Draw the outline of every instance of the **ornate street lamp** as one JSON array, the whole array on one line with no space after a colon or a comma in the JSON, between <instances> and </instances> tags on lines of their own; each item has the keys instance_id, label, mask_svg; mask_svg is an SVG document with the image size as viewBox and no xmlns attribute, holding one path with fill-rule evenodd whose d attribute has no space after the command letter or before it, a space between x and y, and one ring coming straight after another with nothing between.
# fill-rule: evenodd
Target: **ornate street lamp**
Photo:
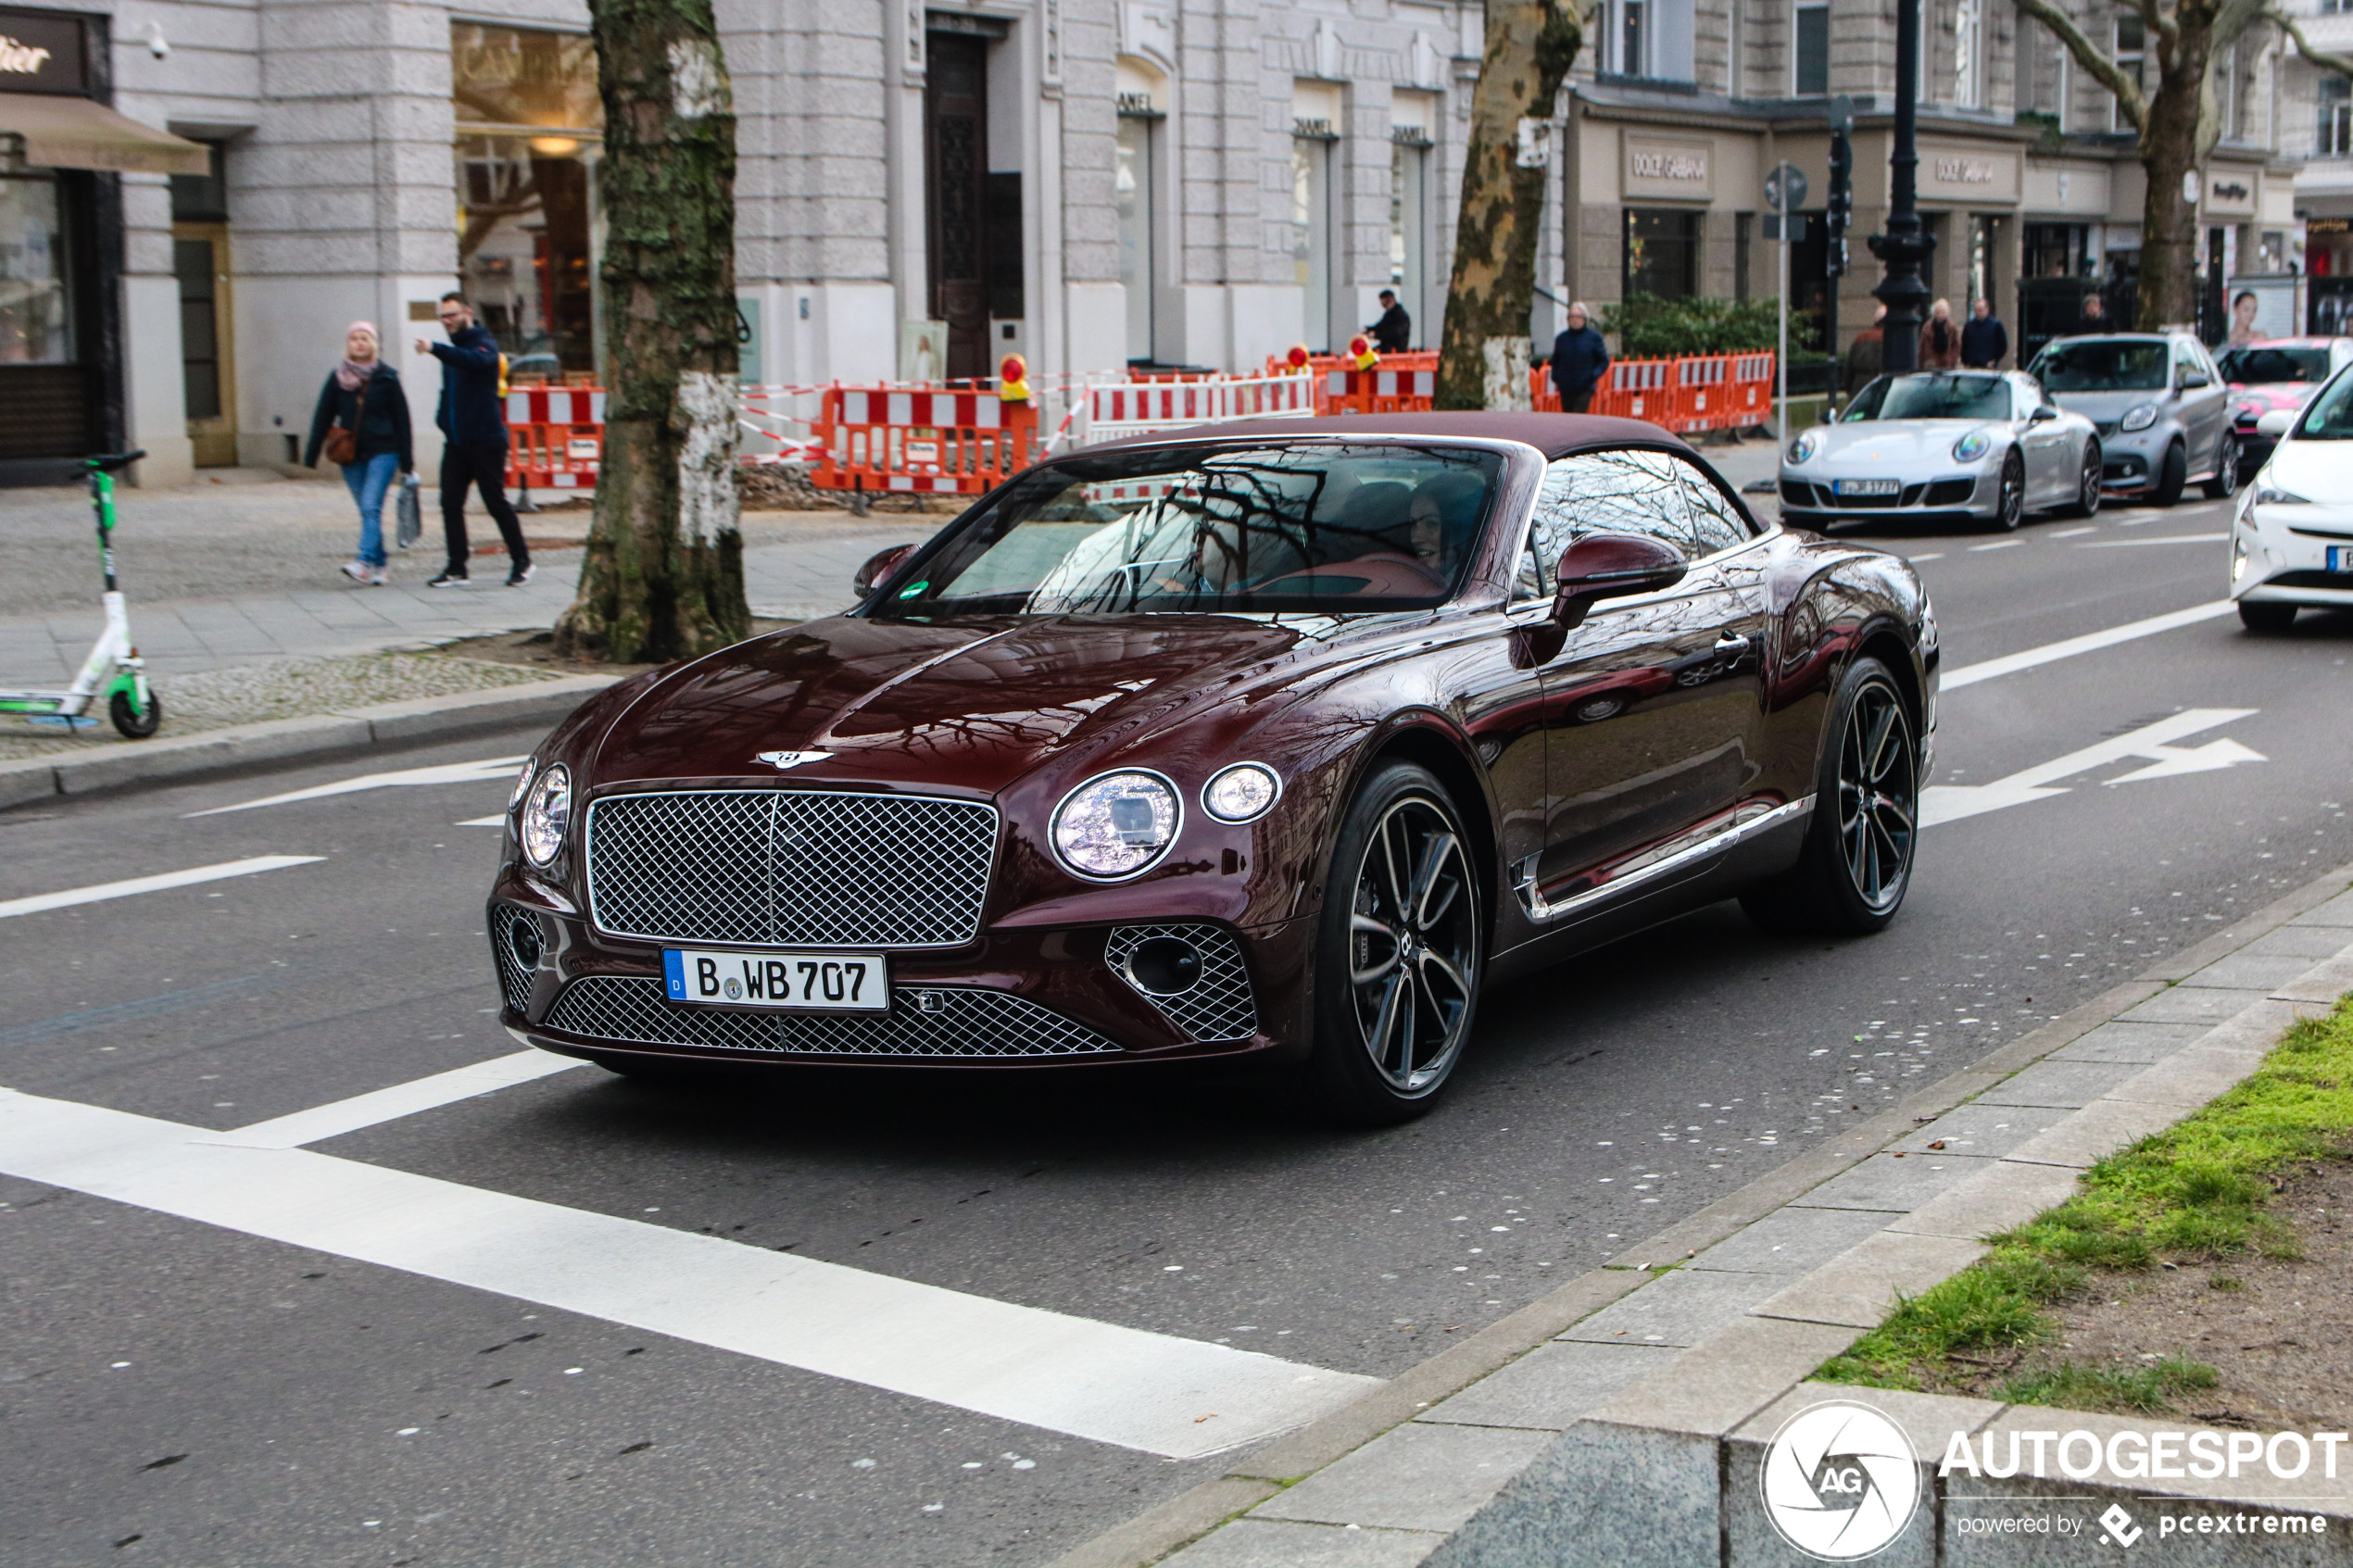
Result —
<instances>
[{"instance_id":1,"label":"ornate street lamp","mask_svg":"<svg viewBox=\"0 0 2353 1568\"><path fill-rule=\"evenodd\" d=\"M1869 247L1885 265L1885 278L1873 293L1888 309L1882 327L1881 365L1888 373L1916 370L1918 343L1929 291L1919 273L1934 248L1934 236L1927 232L1917 210L1916 141L1921 0L1898 0L1894 144L1891 158L1892 197L1885 233L1869 236Z\"/></svg>"}]
</instances>

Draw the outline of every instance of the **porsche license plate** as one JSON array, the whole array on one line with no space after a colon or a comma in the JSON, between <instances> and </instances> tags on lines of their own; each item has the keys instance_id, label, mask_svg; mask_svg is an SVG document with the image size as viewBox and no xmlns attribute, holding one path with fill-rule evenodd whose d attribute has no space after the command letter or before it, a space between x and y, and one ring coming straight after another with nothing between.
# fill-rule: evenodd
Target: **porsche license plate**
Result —
<instances>
[{"instance_id":1,"label":"porsche license plate","mask_svg":"<svg viewBox=\"0 0 2353 1568\"><path fill-rule=\"evenodd\" d=\"M1900 481L1892 478L1843 479L1833 481L1833 494L1840 495L1892 495L1900 493Z\"/></svg>"},{"instance_id":2,"label":"porsche license plate","mask_svg":"<svg viewBox=\"0 0 2353 1568\"><path fill-rule=\"evenodd\" d=\"M2335 573L2353 573L2353 546L2328 546L2326 556L2327 571Z\"/></svg>"},{"instance_id":3,"label":"porsche license plate","mask_svg":"<svg viewBox=\"0 0 2353 1568\"><path fill-rule=\"evenodd\" d=\"M716 950L664 949L663 961L668 998L674 1002L801 1010L888 1010L889 1004L887 972L883 955L795 951L749 952Z\"/></svg>"}]
</instances>

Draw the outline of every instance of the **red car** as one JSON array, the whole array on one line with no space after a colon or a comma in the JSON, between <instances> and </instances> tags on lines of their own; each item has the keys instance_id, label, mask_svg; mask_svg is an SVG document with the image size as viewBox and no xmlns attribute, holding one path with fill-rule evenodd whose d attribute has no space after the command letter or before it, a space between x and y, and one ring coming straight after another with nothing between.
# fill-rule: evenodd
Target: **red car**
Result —
<instances>
[{"instance_id":1,"label":"red car","mask_svg":"<svg viewBox=\"0 0 2353 1568\"><path fill-rule=\"evenodd\" d=\"M2276 445L2276 439L2258 431L2261 416L2275 409L2298 410L2336 370L2353 360L2353 337L2276 338L2230 350L2219 357L2218 367L2232 395L2233 420L2238 437L2242 477L2250 477L2259 471Z\"/></svg>"},{"instance_id":2,"label":"red car","mask_svg":"<svg viewBox=\"0 0 2353 1568\"><path fill-rule=\"evenodd\" d=\"M1085 450L1029 469L932 537L869 563L861 607L627 681L582 709L544 742L518 784L488 921L510 1029L529 1043L636 1073L726 1060L1010 1069L1258 1058L1333 1117L1378 1123L1426 1110L1461 1058L1482 987L1729 896L1771 924L1859 935L1885 925L1905 897L1933 721L1938 645L1925 591L1903 559L1760 522L1693 451L1648 424L1594 417L1497 413L1403 415L1220 426Z\"/></svg>"}]
</instances>

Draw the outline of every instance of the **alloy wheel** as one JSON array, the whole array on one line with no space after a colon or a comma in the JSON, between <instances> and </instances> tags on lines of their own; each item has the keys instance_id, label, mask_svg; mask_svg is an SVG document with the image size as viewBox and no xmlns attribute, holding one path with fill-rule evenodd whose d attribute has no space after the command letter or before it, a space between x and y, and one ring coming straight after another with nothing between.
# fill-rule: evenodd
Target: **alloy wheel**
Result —
<instances>
[{"instance_id":1,"label":"alloy wheel","mask_svg":"<svg viewBox=\"0 0 2353 1568\"><path fill-rule=\"evenodd\" d=\"M2014 451L2002 470L1996 521L1999 526L2006 531L2014 531L2022 521L2023 511L2024 472L2022 461Z\"/></svg>"},{"instance_id":2,"label":"alloy wheel","mask_svg":"<svg viewBox=\"0 0 2353 1568\"><path fill-rule=\"evenodd\" d=\"M2095 515L2103 499L2104 463L2096 447L2087 447L2080 482L2079 506L2083 516Z\"/></svg>"},{"instance_id":3,"label":"alloy wheel","mask_svg":"<svg viewBox=\"0 0 2353 1568\"><path fill-rule=\"evenodd\" d=\"M1412 1096L1443 1079L1466 1036L1479 960L1478 913L1466 847L1446 815L1428 798L1410 795L1389 808L1369 836L1354 882L1348 947L1351 994L1361 1041L1376 1071L1394 1092Z\"/></svg>"},{"instance_id":4,"label":"alloy wheel","mask_svg":"<svg viewBox=\"0 0 2353 1568\"><path fill-rule=\"evenodd\" d=\"M1856 895L1874 914L1893 908L1902 897L1911 866L1917 828L1917 765L1908 716L1899 693L1882 680L1874 680L1856 693L1841 741L1838 779L1838 826L1843 858Z\"/></svg>"},{"instance_id":5,"label":"alloy wheel","mask_svg":"<svg viewBox=\"0 0 2353 1568\"><path fill-rule=\"evenodd\" d=\"M2218 455L2217 483L2220 493L2219 499L2233 497L2240 485L2240 445L2234 433L2225 435Z\"/></svg>"}]
</instances>

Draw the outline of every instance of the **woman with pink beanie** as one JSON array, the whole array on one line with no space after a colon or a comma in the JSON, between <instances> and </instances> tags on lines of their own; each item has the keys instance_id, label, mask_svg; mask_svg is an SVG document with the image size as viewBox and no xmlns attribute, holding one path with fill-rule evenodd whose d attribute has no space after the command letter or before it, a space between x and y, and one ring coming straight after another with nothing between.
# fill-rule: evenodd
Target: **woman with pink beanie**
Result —
<instances>
[{"instance_id":1,"label":"woman with pink beanie","mask_svg":"<svg viewBox=\"0 0 2353 1568\"><path fill-rule=\"evenodd\" d=\"M358 558L339 570L354 583L382 586L389 581L382 522L383 503L396 477L414 471L409 411L396 371L380 359L378 332L372 323L359 320L347 327L345 358L327 376L315 410L304 464L315 468L321 452L339 465L361 516Z\"/></svg>"}]
</instances>

